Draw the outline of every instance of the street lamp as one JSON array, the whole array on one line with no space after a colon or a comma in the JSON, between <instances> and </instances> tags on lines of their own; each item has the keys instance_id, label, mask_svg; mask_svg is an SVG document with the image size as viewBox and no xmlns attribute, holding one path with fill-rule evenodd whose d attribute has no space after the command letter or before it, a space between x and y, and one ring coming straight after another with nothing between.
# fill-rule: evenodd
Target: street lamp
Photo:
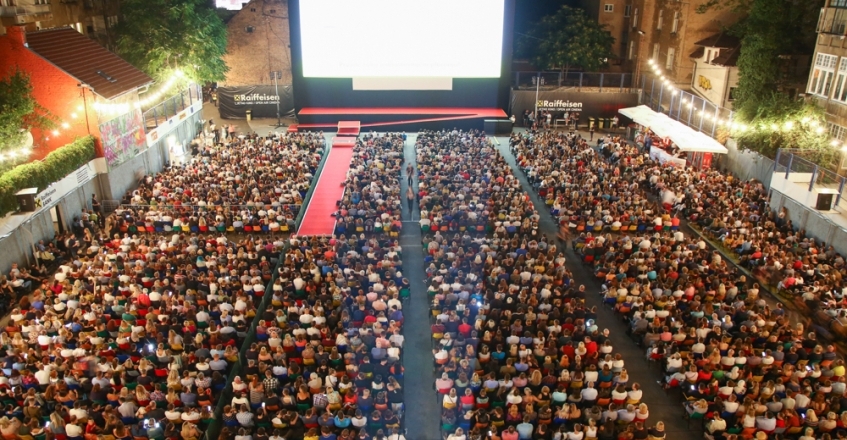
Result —
<instances>
[{"instance_id":1,"label":"street lamp","mask_svg":"<svg viewBox=\"0 0 847 440\"><path fill-rule=\"evenodd\" d=\"M276 102L277 128L282 126L281 122L280 107L280 98L278 90L278 81L282 76L282 71L271 71L270 76L274 81L276 96L277 97Z\"/></svg>"},{"instance_id":2,"label":"street lamp","mask_svg":"<svg viewBox=\"0 0 847 440\"><path fill-rule=\"evenodd\" d=\"M536 86L535 105L534 116L536 124L538 123L538 105L539 91L541 79L541 72L537 72L536 82Z\"/></svg>"}]
</instances>

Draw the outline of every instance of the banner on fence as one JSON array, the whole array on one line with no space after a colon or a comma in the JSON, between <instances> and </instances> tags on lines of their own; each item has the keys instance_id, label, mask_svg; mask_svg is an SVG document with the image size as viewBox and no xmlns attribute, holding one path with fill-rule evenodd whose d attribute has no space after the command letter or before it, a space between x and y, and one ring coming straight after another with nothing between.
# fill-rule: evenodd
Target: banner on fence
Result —
<instances>
[{"instance_id":1,"label":"banner on fence","mask_svg":"<svg viewBox=\"0 0 847 440\"><path fill-rule=\"evenodd\" d=\"M220 115L224 119L246 119L247 110L252 111L252 118L276 118L278 108L280 117L291 118L295 117L293 92L291 85L280 85L276 87L272 85L252 85L253 86L219 87L217 91Z\"/></svg>"}]
</instances>

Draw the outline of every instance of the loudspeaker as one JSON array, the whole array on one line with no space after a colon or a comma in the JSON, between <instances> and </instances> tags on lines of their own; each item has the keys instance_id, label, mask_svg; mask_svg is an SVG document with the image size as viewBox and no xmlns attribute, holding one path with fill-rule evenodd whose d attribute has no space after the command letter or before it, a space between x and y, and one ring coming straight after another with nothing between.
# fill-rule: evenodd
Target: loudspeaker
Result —
<instances>
[{"instance_id":1,"label":"loudspeaker","mask_svg":"<svg viewBox=\"0 0 847 440\"><path fill-rule=\"evenodd\" d=\"M35 197L38 192L38 188L27 188L20 191L15 194L20 207L20 212L34 212L36 209Z\"/></svg>"},{"instance_id":2,"label":"loudspeaker","mask_svg":"<svg viewBox=\"0 0 847 440\"><path fill-rule=\"evenodd\" d=\"M827 211L831 210L833 202L833 198L834 194L830 193L819 193L817 197L815 208L817 210Z\"/></svg>"}]
</instances>

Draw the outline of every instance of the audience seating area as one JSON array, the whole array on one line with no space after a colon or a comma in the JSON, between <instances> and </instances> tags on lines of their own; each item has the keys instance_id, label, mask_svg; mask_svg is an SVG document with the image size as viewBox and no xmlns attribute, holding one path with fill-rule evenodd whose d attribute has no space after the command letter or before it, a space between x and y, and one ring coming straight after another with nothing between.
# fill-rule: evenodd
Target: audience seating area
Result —
<instances>
[{"instance_id":1,"label":"audience seating area","mask_svg":"<svg viewBox=\"0 0 847 440\"><path fill-rule=\"evenodd\" d=\"M503 157L481 133L439 132L419 134L417 146L421 185L421 210L429 294L432 300L435 390L442 407L442 429L449 439L479 438L518 439L581 439L614 438L619 434L649 433L664 439L662 424L647 429L648 407L641 401L640 385L630 380L623 360L608 341L609 331L596 325L596 311L585 306L585 287L574 285L555 237L547 237L538 231L539 215Z\"/></svg>"},{"instance_id":2,"label":"audience seating area","mask_svg":"<svg viewBox=\"0 0 847 440\"><path fill-rule=\"evenodd\" d=\"M834 346L822 340L802 323L789 321L781 304L765 298L757 279L750 280L698 235L685 233L680 226L682 219L731 249L739 249L741 265L753 269L756 275L784 274L795 281L781 284L800 291L812 310L828 299L833 307L833 288L835 279L830 271L807 272L809 265L841 267L841 257L791 228L790 222L769 211L763 187L757 182L742 182L715 171L699 171L663 166L648 160L638 148L610 137L602 138L598 150L569 135L549 133L533 137L513 136L511 146L523 168L549 206L585 263L603 283L604 302L630 324L632 337L646 348L648 358L662 365L667 390L680 389L685 399L685 416L704 427L706 438L724 439L781 438L821 439L842 438L847 434L843 401L845 388L844 365ZM806 274L814 287L796 287L796 280ZM553 165L558 175L546 172Z\"/></svg>"}]
</instances>

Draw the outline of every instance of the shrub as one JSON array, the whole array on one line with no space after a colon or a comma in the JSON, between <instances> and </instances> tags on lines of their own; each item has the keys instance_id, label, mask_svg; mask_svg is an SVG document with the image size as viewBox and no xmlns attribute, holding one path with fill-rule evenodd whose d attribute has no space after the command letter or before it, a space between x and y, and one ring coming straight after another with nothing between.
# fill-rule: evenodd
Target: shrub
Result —
<instances>
[{"instance_id":1,"label":"shrub","mask_svg":"<svg viewBox=\"0 0 847 440\"><path fill-rule=\"evenodd\" d=\"M51 184L62 179L86 163L95 158L94 137L89 136L78 139L50 153L43 160L20 165L0 175L0 217L19 209L15 193L25 188L36 187L41 191Z\"/></svg>"}]
</instances>

